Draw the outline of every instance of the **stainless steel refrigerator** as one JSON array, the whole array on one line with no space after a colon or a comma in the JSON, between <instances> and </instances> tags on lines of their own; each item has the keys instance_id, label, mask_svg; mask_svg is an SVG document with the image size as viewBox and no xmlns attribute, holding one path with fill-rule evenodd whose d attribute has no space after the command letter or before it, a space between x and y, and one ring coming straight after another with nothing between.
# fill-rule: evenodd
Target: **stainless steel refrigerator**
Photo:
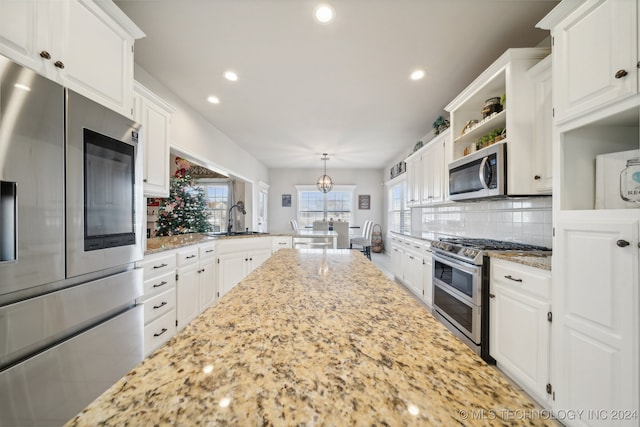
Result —
<instances>
[{"instance_id":1,"label":"stainless steel refrigerator","mask_svg":"<svg viewBox=\"0 0 640 427\"><path fill-rule=\"evenodd\" d=\"M142 190L137 140L140 127L129 119L105 108L0 56L0 425L60 425L67 421L143 359L143 323L141 307L135 301L142 293L142 270L135 268L135 261L142 257Z\"/></svg>"}]
</instances>

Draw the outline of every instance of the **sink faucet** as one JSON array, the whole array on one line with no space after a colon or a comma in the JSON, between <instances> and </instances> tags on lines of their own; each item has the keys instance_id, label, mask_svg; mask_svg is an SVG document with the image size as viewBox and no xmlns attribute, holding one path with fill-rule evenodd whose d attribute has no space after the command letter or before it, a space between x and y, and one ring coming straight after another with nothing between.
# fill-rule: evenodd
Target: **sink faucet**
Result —
<instances>
[{"instance_id":1,"label":"sink faucet","mask_svg":"<svg viewBox=\"0 0 640 427\"><path fill-rule=\"evenodd\" d=\"M229 209L228 214L228 221L227 234L230 235L232 231L233 225L233 219L231 215L231 211L232 211L234 207L239 209L243 215L246 215L246 212L243 201L239 201Z\"/></svg>"}]
</instances>

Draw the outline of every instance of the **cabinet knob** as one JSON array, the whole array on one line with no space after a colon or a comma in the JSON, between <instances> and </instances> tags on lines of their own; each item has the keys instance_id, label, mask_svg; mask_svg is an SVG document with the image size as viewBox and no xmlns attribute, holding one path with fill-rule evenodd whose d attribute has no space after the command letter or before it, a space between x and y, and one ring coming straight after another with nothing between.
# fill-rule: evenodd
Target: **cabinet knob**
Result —
<instances>
[{"instance_id":1,"label":"cabinet knob","mask_svg":"<svg viewBox=\"0 0 640 427\"><path fill-rule=\"evenodd\" d=\"M49 52L43 50L43 51L40 52L40 57L47 60L51 59L51 54L50 56Z\"/></svg>"},{"instance_id":2,"label":"cabinet knob","mask_svg":"<svg viewBox=\"0 0 640 427\"><path fill-rule=\"evenodd\" d=\"M146 183L147 181L147 179L143 179L143 182Z\"/></svg>"},{"instance_id":3,"label":"cabinet knob","mask_svg":"<svg viewBox=\"0 0 640 427\"><path fill-rule=\"evenodd\" d=\"M495 294L491 293L489 293L489 297L491 298L495 298Z\"/></svg>"},{"instance_id":4,"label":"cabinet knob","mask_svg":"<svg viewBox=\"0 0 640 427\"><path fill-rule=\"evenodd\" d=\"M622 69L620 70L618 70L615 75L615 78L618 79L622 78L628 75L628 72L626 70Z\"/></svg>"},{"instance_id":5,"label":"cabinet knob","mask_svg":"<svg viewBox=\"0 0 640 427\"><path fill-rule=\"evenodd\" d=\"M630 243L628 241L624 240L620 239L622 240L617 240L616 244L620 247L625 247L629 246Z\"/></svg>"},{"instance_id":6,"label":"cabinet knob","mask_svg":"<svg viewBox=\"0 0 640 427\"><path fill-rule=\"evenodd\" d=\"M539 175L535 175L534 178L534 180L540 180L541 178L541 176Z\"/></svg>"},{"instance_id":7,"label":"cabinet knob","mask_svg":"<svg viewBox=\"0 0 640 427\"><path fill-rule=\"evenodd\" d=\"M65 68L64 63L60 61L56 61L54 64L54 66L60 69L64 69Z\"/></svg>"}]
</instances>

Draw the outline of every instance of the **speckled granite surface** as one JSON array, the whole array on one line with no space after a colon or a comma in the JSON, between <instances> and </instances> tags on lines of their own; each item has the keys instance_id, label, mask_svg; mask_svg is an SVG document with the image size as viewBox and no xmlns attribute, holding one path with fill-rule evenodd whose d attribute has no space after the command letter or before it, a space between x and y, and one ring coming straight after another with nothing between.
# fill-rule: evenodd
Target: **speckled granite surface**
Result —
<instances>
[{"instance_id":1,"label":"speckled granite surface","mask_svg":"<svg viewBox=\"0 0 640 427\"><path fill-rule=\"evenodd\" d=\"M471 425L554 425L536 415L534 404L460 342L401 287L390 280L357 251L327 251L281 250L190 324L179 334L145 360L67 424L71 426L122 425L239 425L353 426L390 425L464 426Z\"/></svg>"},{"instance_id":2,"label":"speckled granite surface","mask_svg":"<svg viewBox=\"0 0 640 427\"><path fill-rule=\"evenodd\" d=\"M490 257L499 258L525 265L551 271L551 264L552 260L550 252L510 252L490 251L488 253Z\"/></svg>"},{"instance_id":3,"label":"speckled granite surface","mask_svg":"<svg viewBox=\"0 0 640 427\"><path fill-rule=\"evenodd\" d=\"M197 244L223 239L232 239L258 237L266 237L277 236L281 234L254 234L227 236L226 235L212 236L205 233L192 233L188 234L150 238L146 240L146 246L145 255Z\"/></svg>"}]
</instances>

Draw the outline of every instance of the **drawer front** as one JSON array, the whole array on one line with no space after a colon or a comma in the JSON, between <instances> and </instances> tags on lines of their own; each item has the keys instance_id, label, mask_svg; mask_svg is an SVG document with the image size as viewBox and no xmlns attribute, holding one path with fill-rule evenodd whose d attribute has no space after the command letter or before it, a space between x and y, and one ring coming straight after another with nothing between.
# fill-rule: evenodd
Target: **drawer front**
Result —
<instances>
[{"instance_id":1,"label":"drawer front","mask_svg":"<svg viewBox=\"0 0 640 427\"><path fill-rule=\"evenodd\" d=\"M175 279L176 273L174 269L172 271L160 276L149 279L144 282L144 295L143 299L146 300L154 295L175 287Z\"/></svg>"},{"instance_id":2,"label":"drawer front","mask_svg":"<svg viewBox=\"0 0 640 427\"><path fill-rule=\"evenodd\" d=\"M174 287L144 302L144 319L145 325L151 322L166 313L174 309L176 305L176 291Z\"/></svg>"},{"instance_id":3,"label":"drawer front","mask_svg":"<svg viewBox=\"0 0 640 427\"><path fill-rule=\"evenodd\" d=\"M288 249L292 248L292 238L290 237L274 237L272 243L272 249L275 251L281 249Z\"/></svg>"},{"instance_id":4,"label":"drawer front","mask_svg":"<svg viewBox=\"0 0 640 427\"><path fill-rule=\"evenodd\" d=\"M216 253L215 249L216 247L215 243L210 243L212 244L201 245L199 248L199 258L200 260L204 260L212 258L214 258Z\"/></svg>"},{"instance_id":5,"label":"drawer front","mask_svg":"<svg viewBox=\"0 0 640 427\"><path fill-rule=\"evenodd\" d=\"M492 258L491 263L491 281L505 285L544 299L549 301L551 293L551 274L549 271Z\"/></svg>"},{"instance_id":6,"label":"drawer front","mask_svg":"<svg viewBox=\"0 0 640 427\"><path fill-rule=\"evenodd\" d=\"M168 255L158 256L151 256L145 257L145 259L137 264L138 267L144 268L144 280L146 281L149 279L160 276L167 273L167 272L175 270L176 266L176 256L174 252Z\"/></svg>"},{"instance_id":7,"label":"drawer front","mask_svg":"<svg viewBox=\"0 0 640 427\"><path fill-rule=\"evenodd\" d=\"M176 313L175 308L171 310L144 327L144 353L145 357L167 341L176 334Z\"/></svg>"},{"instance_id":8,"label":"drawer front","mask_svg":"<svg viewBox=\"0 0 640 427\"><path fill-rule=\"evenodd\" d=\"M191 247L193 248L183 250L177 252L177 267L183 267L198 263L198 260L199 251L198 247Z\"/></svg>"}]
</instances>

